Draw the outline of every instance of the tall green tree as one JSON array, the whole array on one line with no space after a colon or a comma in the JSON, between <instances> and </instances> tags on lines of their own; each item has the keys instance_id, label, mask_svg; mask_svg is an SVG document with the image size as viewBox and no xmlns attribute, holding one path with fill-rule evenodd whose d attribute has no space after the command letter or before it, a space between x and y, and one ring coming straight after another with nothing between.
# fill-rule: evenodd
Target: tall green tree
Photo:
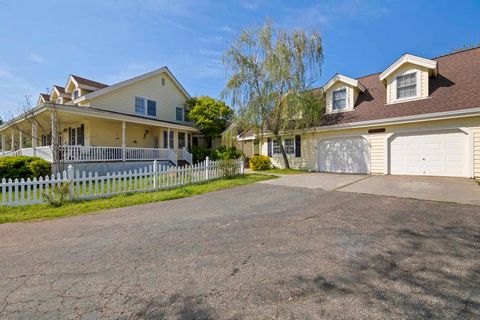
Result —
<instances>
[{"instance_id":1,"label":"tall green tree","mask_svg":"<svg viewBox=\"0 0 480 320\"><path fill-rule=\"evenodd\" d=\"M224 61L229 79L222 94L224 98L230 98L237 112L238 122L248 127L254 127L266 130L273 135L279 145L286 169L290 167L287 155L283 146L281 134L287 130L297 130L307 128L319 120L323 113L324 105L322 98L318 91L312 90L312 85L320 77L323 58L323 50L321 37L318 32L308 33L302 30L288 30L275 28L272 23L268 22L258 28L244 31L225 53Z\"/></svg>"},{"instance_id":2,"label":"tall green tree","mask_svg":"<svg viewBox=\"0 0 480 320\"><path fill-rule=\"evenodd\" d=\"M222 134L228 126L234 113L232 109L222 101L206 96L202 96L189 99L186 103L187 115L187 119L194 122L204 136L214 138Z\"/></svg>"}]
</instances>

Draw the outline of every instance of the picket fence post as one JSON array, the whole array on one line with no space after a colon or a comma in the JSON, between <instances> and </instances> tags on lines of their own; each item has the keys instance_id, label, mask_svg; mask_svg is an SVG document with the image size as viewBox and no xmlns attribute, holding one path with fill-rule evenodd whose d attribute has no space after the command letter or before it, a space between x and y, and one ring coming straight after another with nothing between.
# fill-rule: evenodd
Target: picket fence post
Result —
<instances>
[{"instance_id":1,"label":"picket fence post","mask_svg":"<svg viewBox=\"0 0 480 320\"><path fill-rule=\"evenodd\" d=\"M242 174L243 176L245 167L244 158L242 157L240 161L240 167L241 165L240 170L240 174Z\"/></svg>"},{"instance_id":2,"label":"picket fence post","mask_svg":"<svg viewBox=\"0 0 480 320\"><path fill-rule=\"evenodd\" d=\"M205 177L207 181L209 178L209 157L207 156L205 160Z\"/></svg>"},{"instance_id":3,"label":"picket fence post","mask_svg":"<svg viewBox=\"0 0 480 320\"><path fill-rule=\"evenodd\" d=\"M157 189L158 188L157 173L157 160L154 160L153 163L153 185L154 189Z\"/></svg>"},{"instance_id":4,"label":"picket fence post","mask_svg":"<svg viewBox=\"0 0 480 320\"><path fill-rule=\"evenodd\" d=\"M72 165L70 164L67 169L67 177L69 184L69 199L70 201L74 200L74 169Z\"/></svg>"}]
</instances>

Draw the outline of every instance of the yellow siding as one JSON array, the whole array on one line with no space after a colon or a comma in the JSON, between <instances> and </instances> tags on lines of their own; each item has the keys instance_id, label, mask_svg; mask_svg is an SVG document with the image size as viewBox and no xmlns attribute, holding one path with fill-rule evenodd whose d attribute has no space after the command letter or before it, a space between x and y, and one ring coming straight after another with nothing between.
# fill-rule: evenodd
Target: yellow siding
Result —
<instances>
[{"instance_id":1,"label":"yellow siding","mask_svg":"<svg viewBox=\"0 0 480 320\"><path fill-rule=\"evenodd\" d=\"M157 101L157 114L156 118L169 121L175 121L175 108L178 106L183 106L187 98L172 81L167 74L163 73L147 79L133 83L127 86L99 96L89 101L89 106L104 109L130 114L135 114L135 96ZM162 78L165 78L165 85L162 85Z\"/></svg>"},{"instance_id":2,"label":"yellow siding","mask_svg":"<svg viewBox=\"0 0 480 320\"><path fill-rule=\"evenodd\" d=\"M475 177L480 178L480 127L477 127L473 129L474 139L473 153L474 163L474 175Z\"/></svg>"},{"instance_id":3,"label":"yellow siding","mask_svg":"<svg viewBox=\"0 0 480 320\"><path fill-rule=\"evenodd\" d=\"M334 130L325 132L307 133L302 134L302 158L289 157L290 165L295 168L313 170L317 169L316 159L317 151L317 144L319 139L328 137L351 136L362 136L366 137L370 144L371 148L370 153L371 157L370 162L371 174L386 174L387 153L388 144L386 144L387 138L396 133L405 132L420 132L426 130L443 130L447 128L468 128L472 130L474 143L473 148L473 170L475 177L480 177L480 117L472 117L456 119L418 122L406 124L385 126L376 126L373 128L386 128L386 133L368 134L368 128L356 129ZM272 159L272 163L278 167L283 167L283 161L281 155L275 155ZM261 144L261 155L268 155L267 138L264 138Z\"/></svg>"},{"instance_id":4,"label":"yellow siding","mask_svg":"<svg viewBox=\"0 0 480 320\"><path fill-rule=\"evenodd\" d=\"M370 146L370 154L371 158L370 165L370 169L372 174L385 174L385 146L386 134L376 134L369 136Z\"/></svg>"}]
</instances>

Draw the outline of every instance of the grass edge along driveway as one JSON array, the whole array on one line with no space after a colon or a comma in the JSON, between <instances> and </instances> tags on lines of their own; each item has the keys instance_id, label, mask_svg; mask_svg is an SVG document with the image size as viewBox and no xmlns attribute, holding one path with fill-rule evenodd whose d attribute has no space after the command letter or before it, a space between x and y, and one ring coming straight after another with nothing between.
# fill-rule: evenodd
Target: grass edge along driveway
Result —
<instances>
[{"instance_id":1,"label":"grass edge along driveway","mask_svg":"<svg viewBox=\"0 0 480 320\"><path fill-rule=\"evenodd\" d=\"M227 179L220 179L200 184L185 186L177 188L159 191L127 194L105 198L86 201L80 201L67 203L60 207L55 208L46 204L35 205L16 207L0 207L0 224L12 222L22 222L36 220L52 219L71 216L82 215L92 213L97 213L104 210L170 200L188 197L216 191L223 189L239 186L276 178L275 176L263 174L246 174Z\"/></svg>"}]
</instances>

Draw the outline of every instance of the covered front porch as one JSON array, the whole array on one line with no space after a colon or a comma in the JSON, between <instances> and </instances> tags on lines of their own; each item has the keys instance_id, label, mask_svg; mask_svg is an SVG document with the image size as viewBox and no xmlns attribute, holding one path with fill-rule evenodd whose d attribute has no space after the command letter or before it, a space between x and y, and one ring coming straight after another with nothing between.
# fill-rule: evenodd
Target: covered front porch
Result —
<instances>
[{"instance_id":1,"label":"covered front porch","mask_svg":"<svg viewBox=\"0 0 480 320\"><path fill-rule=\"evenodd\" d=\"M1 139L1 156L18 155L37 156L53 163L115 162L122 161L151 161L155 160L168 161L176 165L180 162L192 164L192 156L189 151L192 145L192 134L198 132L196 128L186 125L126 115L117 115L100 112L94 114L85 107L67 107L76 111L58 109L43 112L29 118L28 117L6 126L0 131Z\"/></svg>"}]
</instances>

